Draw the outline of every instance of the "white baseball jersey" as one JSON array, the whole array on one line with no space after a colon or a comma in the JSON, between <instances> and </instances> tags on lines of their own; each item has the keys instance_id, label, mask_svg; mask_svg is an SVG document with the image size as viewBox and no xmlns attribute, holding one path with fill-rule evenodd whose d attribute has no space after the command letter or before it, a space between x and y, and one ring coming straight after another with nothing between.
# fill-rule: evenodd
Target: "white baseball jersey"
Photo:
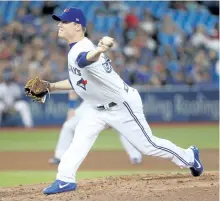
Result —
<instances>
[{"instance_id":1,"label":"white baseball jersey","mask_svg":"<svg viewBox=\"0 0 220 201\"><path fill-rule=\"evenodd\" d=\"M99 59L95 62L92 63L85 68L81 68L78 66L77 59L78 55L82 52L88 52L95 49L96 47L89 39L85 37L85 38L78 42L73 46L69 52L68 57L68 65L70 80L73 87L77 94L87 102L93 105L100 105L107 104L113 101L123 101L121 97L122 97L125 92L127 86L119 76L113 69L111 65L111 61L103 54L101 54Z\"/></svg>"}]
</instances>

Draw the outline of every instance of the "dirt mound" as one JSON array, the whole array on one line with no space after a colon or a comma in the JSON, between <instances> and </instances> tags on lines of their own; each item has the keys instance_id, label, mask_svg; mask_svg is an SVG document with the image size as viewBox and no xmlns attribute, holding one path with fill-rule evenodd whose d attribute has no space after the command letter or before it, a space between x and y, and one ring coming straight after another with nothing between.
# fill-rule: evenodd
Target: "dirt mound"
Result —
<instances>
[{"instance_id":1,"label":"dirt mound","mask_svg":"<svg viewBox=\"0 0 220 201\"><path fill-rule=\"evenodd\" d=\"M54 195L46 196L42 194L42 189L48 185L44 184L26 186L22 186L11 188L0 188L0 201L68 201L72 200L77 201L149 201L190 201L194 200L199 201L217 201L219 195L218 191L219 187L218 178L218 172L208 172L199 177L195 178L188 174L167 174L161 175L152 174L140 175L109 177L97 179L83 180L79 183L77 191L76 191Z\"/></svg>"}]
</instances>

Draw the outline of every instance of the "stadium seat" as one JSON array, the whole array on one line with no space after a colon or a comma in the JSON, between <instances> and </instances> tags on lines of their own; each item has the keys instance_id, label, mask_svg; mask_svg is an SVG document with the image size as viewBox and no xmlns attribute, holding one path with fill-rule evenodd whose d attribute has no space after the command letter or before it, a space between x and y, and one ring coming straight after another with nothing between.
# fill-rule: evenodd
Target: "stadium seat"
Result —
<instances>
[{"instance_id":1,"label":"stadium seat","mask_svg":"<svg viewBox=\"0 0 220 201\"><path fill-rule=\"evenodd\" d=\"M9 2L7 10L6 18L5 19L6 23L8 23L12 22L16 15L17 10L21 2L19 1L12 1L14 2Z\"/></svg>"}]
</instances>

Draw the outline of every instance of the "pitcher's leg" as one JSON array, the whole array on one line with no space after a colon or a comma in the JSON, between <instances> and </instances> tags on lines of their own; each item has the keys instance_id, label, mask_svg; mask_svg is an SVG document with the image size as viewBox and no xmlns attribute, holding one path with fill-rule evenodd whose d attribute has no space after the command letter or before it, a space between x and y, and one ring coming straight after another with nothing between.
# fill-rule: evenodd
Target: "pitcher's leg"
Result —
<instances>
[{"instance_id":1,"label":"pitcher's leg","mask_svg":"<svg viewBox=\"0 0 220 201\"><path fill-rule=\"evenodd\" d=\"M55 156L57 159L61 159L61 158L70 145L72 140L73 139L76 126L79 121L80 120L76 117L78 116L73 116L72 118L68 120L64 123L60 132L59 139L57 143L57 145L55 151Z\"/></svg>"},{"instance_id":2,"label":"pitcher's leg","mask_svg":"<svg viewBox=\"0 0 220 201\"><path fill-rule=\"evenodd\" d=\"M87 155L99 134L105 127L105 122L102 121L95 116L89 116L91 117L84 118L80 120L76 127L74 137L68 149L64 154L62 158L58 168L57 179L60 180L67 182L71 182L74 183L75 181L75 175L77 170Z\"/></svg>"},{"instance_id":3,"label":"pitcher's leg","mask_svg":"<svg viewBox=\"0 0 220 201\"><path fill-rule=\"evenodd\" d=\"M143 112L136 109L136 107L133 112L133 108L126 102L124 102L125 107L127 112L124 112L123 122L120 124L115 124L116 126L115 128L127 138L131 143L133 145L140 151L144 154L148 155L157 156L169 159L179 166L182 167L191 167L194 160L193 153L191 149L184 149L175 145L175 144L167 140L163 139L153 136L150 128L148 124L145 119Z\"/></svg>"},{"instance_id":4,"label":"pitcher's leg","mask_svg":"<svg viewBox=\"0 0 220 201\"><path fill-rule=\"evenodd\" d=\"M55 157L51 158L48 163L59 164L59 163L61 159L61 158L65 152L68 148L74 136L75 130L76 127L79 121L83 116L83 114L87 114L91 111L90 110L89 106L85 103L83 102L75 111L75 115L73 116L68 120L64 123L60 133L59 139L56 148L55 153Z\"/></svg>"},{"instance_id":5,"label":"pitcher's leg","mask_svg":"<svg viewBox=\"0 0 220 201\"><path fill-rule=\"evenodd\" d=\"M120 135L120 139L121 143L128 155L130 159L131 163L136 164L140 163L142 160L142 155L128 140L122 135Z\"/></svg>"}]
</instances>

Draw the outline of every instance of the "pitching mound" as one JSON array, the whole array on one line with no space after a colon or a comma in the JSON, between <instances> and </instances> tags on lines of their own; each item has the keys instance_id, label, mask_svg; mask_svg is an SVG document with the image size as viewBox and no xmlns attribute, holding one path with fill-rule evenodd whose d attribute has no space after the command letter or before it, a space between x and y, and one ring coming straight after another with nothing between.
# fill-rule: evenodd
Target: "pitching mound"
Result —
<instances>
[{"instance_id":1,"label":"pitching mound","mask_svg":"<svg viewBox=\"0 0 220 201\"><path fill-rule=\"evenodd\" d=\"M199 177L195 178L188 174L170 174L158 175L154 174L113 177L101 178L100 179L84 180L79 183L77 191L76 191L54 195L46 196L42 194L42 189L48 185L46 184L42 184L27 186L22 186L11 188L0 188L0 200L3 201L71 201L69 200L78 201L195 201L218 201L218 191L219 187L218 180L218 172L208 172Z\"/></svg>"}]
</instances>

